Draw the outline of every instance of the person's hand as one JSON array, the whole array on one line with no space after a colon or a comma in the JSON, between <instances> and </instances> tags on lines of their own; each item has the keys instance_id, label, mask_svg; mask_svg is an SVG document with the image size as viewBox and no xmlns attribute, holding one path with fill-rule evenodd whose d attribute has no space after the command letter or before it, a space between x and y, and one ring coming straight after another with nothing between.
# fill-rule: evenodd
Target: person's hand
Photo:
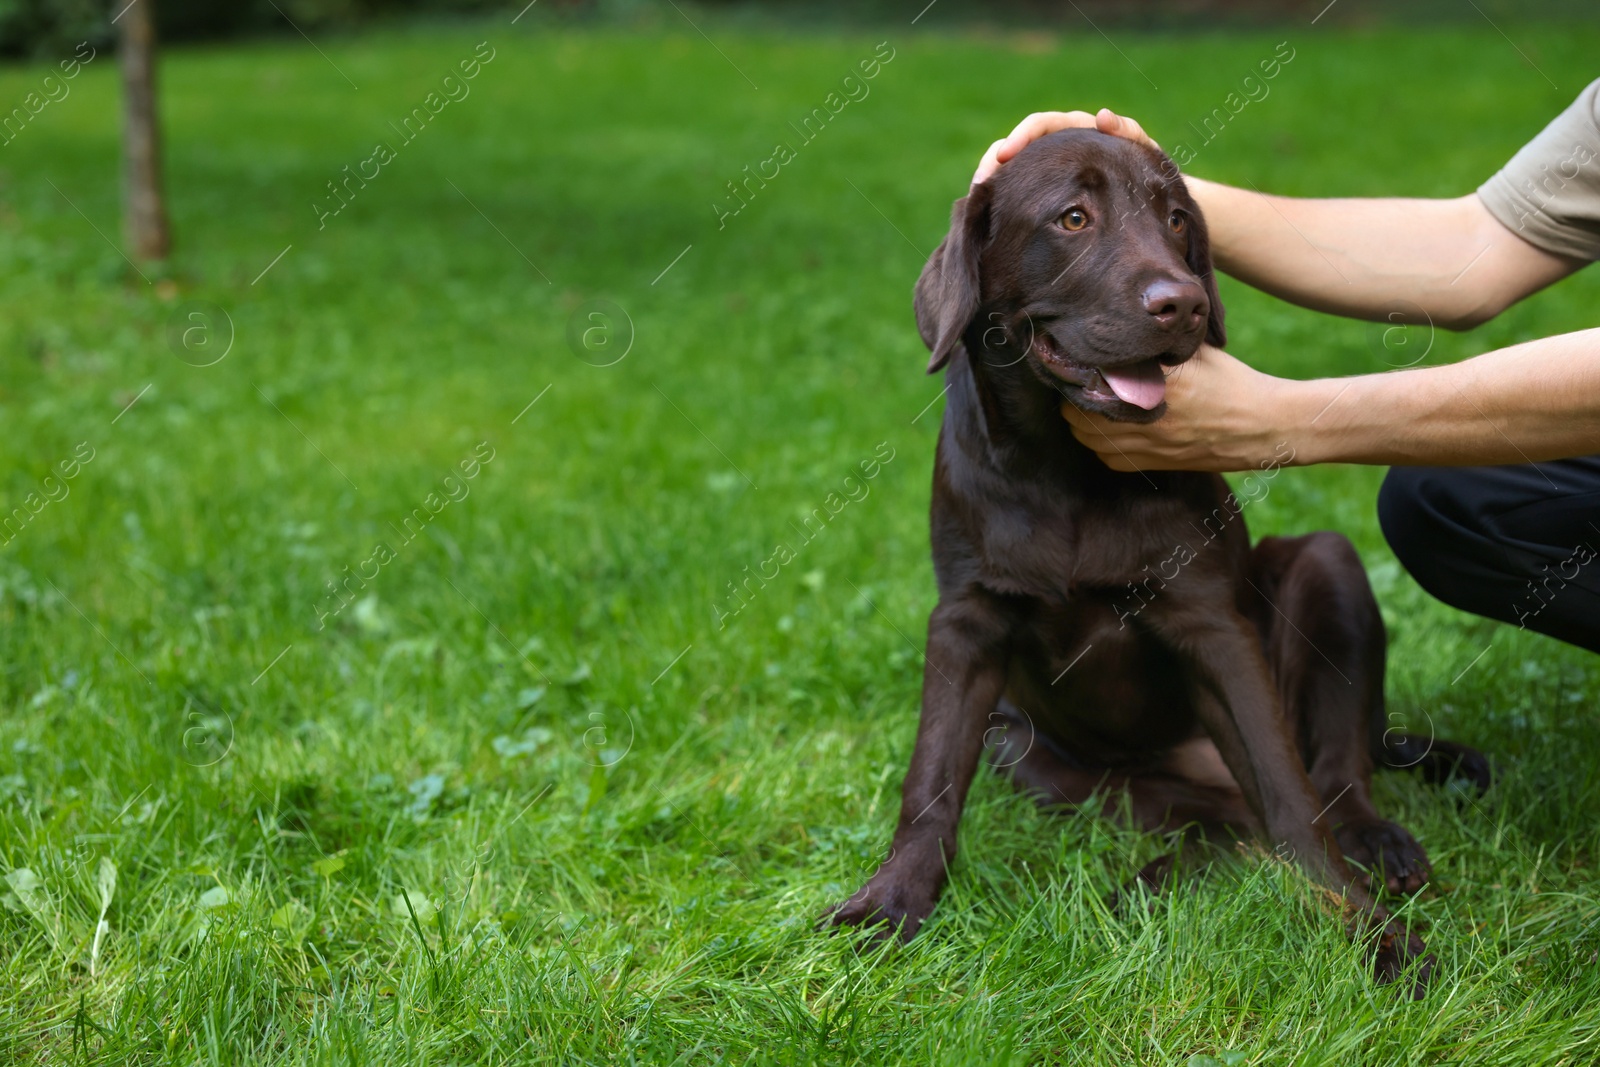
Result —
<instances>
[{"instance_id":1,"label":"person's hand","mask_svg":"<svg viewBox=\"0 0 1600 1067\"><path fill-rule=\"evenodd\" d=\"M1103 107L1096 115L1083 111L1034 113L1022 120L1008 136L992 144L981 160L972 181L974 186L988 179L1004 163L1010 160L1031 142L1047 134L1070 128L1092 128L1104 133L1123 137L1136 142L1159 148L1134 120L1118 115Z\"/></svg>"},{"instance_id":2,"label":"person's hand","mask_svg":"<svg viewBox=\"0 0 1600 1067\"><path fill-rule=\"evenodd\" d=\"M1111 421L1063 401L1061 410L1079 441L1096 452L1106 465L1117 471L1182 470L1229 472L1292 465L1296 460L1292 437L1305 428L1290 422L1298 405L1289 402L1302 384L1263 374L1219 349L1204 344L1196 355L1184 364L1165 370L1168 410L1155 423L1139 424Z\"/></svg>"}]
</instances>

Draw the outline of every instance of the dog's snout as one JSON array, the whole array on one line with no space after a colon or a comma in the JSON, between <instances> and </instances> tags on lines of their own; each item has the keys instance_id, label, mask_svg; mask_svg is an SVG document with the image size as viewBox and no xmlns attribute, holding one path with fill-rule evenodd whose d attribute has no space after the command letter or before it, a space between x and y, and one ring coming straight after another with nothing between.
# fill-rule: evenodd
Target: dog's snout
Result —
<instances>
[{"instance_id":1,"label":"dog's snout","mask_svg":"<svg viewBox=\"0 0 1600 1067\"><path fill-rule=\"evenodd\" d=\"M1144 307L1162 330L1175 333L1188 333L1203 327L1209 310L1209 303L1203 288L1195 282L1172 279L1161 279L1148 286L1143 293Z\"/></svg>"}]
</instances>

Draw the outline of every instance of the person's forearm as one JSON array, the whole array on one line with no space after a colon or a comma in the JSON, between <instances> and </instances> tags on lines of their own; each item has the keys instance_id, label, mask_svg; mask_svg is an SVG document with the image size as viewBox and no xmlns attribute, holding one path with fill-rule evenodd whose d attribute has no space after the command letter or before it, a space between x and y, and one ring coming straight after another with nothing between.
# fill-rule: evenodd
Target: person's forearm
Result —
<instances>
[{"instance_id":1,"label":"person's forearm","mask_svg":"<svg viewBox=\"0 0 1600 1067\"><path fill-rule=\"evenodd\" d=\"M1579 265L1534 248L1499 223L1474 195L1455 199L1303 199L1274 196L1187 176L1186 183L1205 214L1217 267L1241 281L1302 306L1346 316L1391 321L1427 321L1450 329L1468 328L1492 317L1506 306L1569 273Z\"/></svg>"},{"instance_id":2,"label":"person's forearm","mask_svg":"<svg viewBox=\"0 0 1600 1067\"><path fill-rule=\"evenodd\" d=\"M1295 448L1295 463L1342 462L1399 465L1492 465L1522 463L1600 453L1600 328L1532 341L1454 364L1347 378L1280 383L1283 433Z\"/></svg>"}]
</instances>

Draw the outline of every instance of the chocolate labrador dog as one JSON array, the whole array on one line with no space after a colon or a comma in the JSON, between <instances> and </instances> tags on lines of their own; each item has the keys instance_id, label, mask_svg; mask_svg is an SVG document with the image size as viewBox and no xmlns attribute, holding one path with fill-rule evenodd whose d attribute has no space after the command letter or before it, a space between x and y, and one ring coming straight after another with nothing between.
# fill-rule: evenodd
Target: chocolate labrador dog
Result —
<instances>
[{"instance_id":1,"label":"chocolate labrador dog","mask_svg":"<svg viewBox=\"0 0 1600 1067\"><path fill-rule=\"evenodd\" d=\"M1163 368L1183 364L1206 342L1225 344L1205 222L1172 163L1154 149L1092 131L1073 130L1039 139L954 206L951 229L917 281L914 312L935 371L947 366L948 397L932 480L931 542L940 599L929 621L920 725L889 857L860 891L825 917L834 924L885 924L909 939L935 906L956 848L956 827L982 751L1047 804L1079 804L1125 793L1133 817L1145 828L1260 837L1341 898L1353 935L1370 941L1379 978L1411 975L1418 996L1433 966L1421 940L1391 916L1347 862L1365 867L1375 888L1415 892L1430 875L1426 854L1409 832L1377 813L1369 789L1374 760L1419 766L1434 781L1461 770L1485 784L1487 764L1469 748L1385 729L1385 629L1360 561L1349 541L1334 532L1262 540L1252 548L1238 499L1218 475L1187 472L1115 473L1072 436L1058 409L1062 399L1113 419L1150 422L1165 412Z\"/></svg>"}]
</instances>

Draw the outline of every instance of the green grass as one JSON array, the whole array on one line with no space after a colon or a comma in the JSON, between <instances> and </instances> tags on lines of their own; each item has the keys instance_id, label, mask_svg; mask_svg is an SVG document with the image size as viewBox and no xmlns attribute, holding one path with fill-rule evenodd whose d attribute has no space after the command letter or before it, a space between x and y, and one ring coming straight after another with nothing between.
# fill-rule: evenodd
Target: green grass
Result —
<instances>
[{"instance_id":1,"label":"green grass","mask_svg":"<svg viewBox=\"0 0 1600 1067\"><path fill-rule=\"evenodd\" d=\"M1380 989L1297 872L1256 858L1181 888L1146 916L1112 917L1103 899L1161 845L1098 818L1043 816L986 772L975 787L950 888L925 932L906 949L860 956L810 923L863 879L886 846L915 726L921 634L933 601L925 513L939 396L909 316L909 287L984 146L1023 113L1046 105L1115 105L1173 143L1285 36L1297 57L1192 165L1196 173L1295 194L1454 194L1473 188L1592 78L1593 29L1505 27L1536 71L1493 29L1358 33L1303 27L1258 37L940 36L902 28L838 37L706 25L716 48L679 20L654 33L565 27L528 18L317 41L358 90L301 39L170 53L162 71L176 257L146 284L90 226L118 235L116 78L100 57L0 155L0 505L17 508L82 441L95 456L0 554L0 864L12 892L0 915L0 1058L10 1062L1154 1063L1591 1063L1600 1052L1598 668L1593 656L1438 606L1405 577L1381 541L1372 506L1381 470L1286 471L1248 517L1256 534L1339 528L1360 546L1392 629L1391 714L1491 751L1503 776L1481 802L1386 775L1378 797L1432 852L1437 884L1410 909L1429 924L1441 976L1420 1005ZM1232 351L1282 374L1381 370L1376 328L1320 318L1225 281ZM497 51L475 82L320 232L310 204L486 38ZM710 205L886 38L896 58L725 230ZM1587 271L1468 335L1433 337L1430 363L1593 323L1600 277ZM725 594L884 441L894 460L746 609L718 629ZM568 321L598 298L625 308L635 337L621 363L592 367L567 349ZM226 359L203 369L175 359L168 325L193 300L226 308L236 335ZM495 457L410 545L392 532L483 441ZM396 549L358 601L318 629L325 587L383 540ZM20 101L46 70L0 71L0 106Z\"/></svg>"}]
</instances>

